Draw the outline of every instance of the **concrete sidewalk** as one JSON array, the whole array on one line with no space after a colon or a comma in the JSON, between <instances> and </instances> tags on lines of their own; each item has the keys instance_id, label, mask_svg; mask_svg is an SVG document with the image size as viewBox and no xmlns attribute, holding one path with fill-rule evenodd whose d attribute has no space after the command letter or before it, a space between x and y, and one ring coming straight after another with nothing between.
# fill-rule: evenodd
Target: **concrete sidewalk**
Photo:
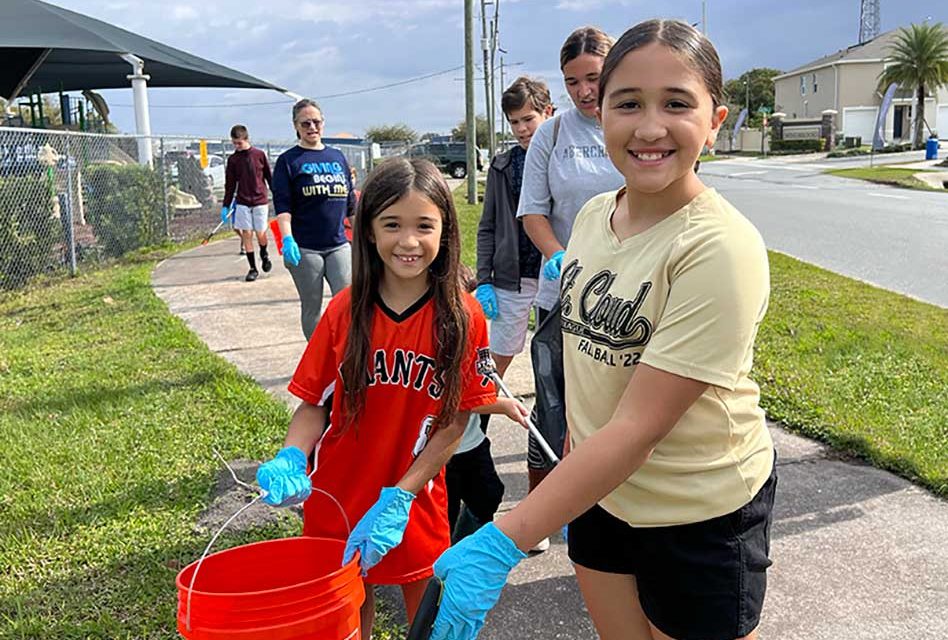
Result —
<instances>
[{"instance_id":1,"label":"concrete sidewalk","mask_svg":"<svg viewBox=\"0 0 948 640\"><path fill-rule=\"evenodd\" d=\"M772 552L773 564L760 637L784 640L878 640L899 638L945 640L948 630L948 503L891 474L841 457L820 444L794 436L772 425L779 456L779 483ZM159 264L152 277L155 291L211 348L293 407L296 401L285 389L304 347L296 291L279 258L274 261L274 270L253 283L245 283L246 259L239 257L237 239L232 237L179 254ZM561 540L557 536L549 552L529 558L515 569L496 609L491 614L481 637L490 640L595 638L595 633L587 617ZM490 431L498 470L508 489L502 509L510 508L526 494L525 460L526 438L522 429L495 416ZM533 393L527 356L518 356L506 378L517 394Z\"/></svg>"}]
</instances>

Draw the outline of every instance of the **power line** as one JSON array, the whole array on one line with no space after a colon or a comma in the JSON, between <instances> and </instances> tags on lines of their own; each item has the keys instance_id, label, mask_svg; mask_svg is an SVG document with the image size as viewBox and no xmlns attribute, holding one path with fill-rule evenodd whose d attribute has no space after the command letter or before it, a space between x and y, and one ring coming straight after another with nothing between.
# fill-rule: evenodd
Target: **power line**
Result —
<instances>
[{"instance_id":1,"label":"power line","mask_svg":"<svg viewBox=\"0 0 948 640\"><path fill-rule=\"evenodd\" d=\"M464 68L464 64L455 67L391 83L345 92L313 97L314 100L326 100L378 91L417 82L454 72ZM278 101L239 103L196 104L162 105L151 104L149 108L174 108L178 109L240 107L281 105L285 106L290 104L284 100ZM109 103L109 106L124 107L132 107L135 105L120 103Z\"/></svg>"}]
</instances>

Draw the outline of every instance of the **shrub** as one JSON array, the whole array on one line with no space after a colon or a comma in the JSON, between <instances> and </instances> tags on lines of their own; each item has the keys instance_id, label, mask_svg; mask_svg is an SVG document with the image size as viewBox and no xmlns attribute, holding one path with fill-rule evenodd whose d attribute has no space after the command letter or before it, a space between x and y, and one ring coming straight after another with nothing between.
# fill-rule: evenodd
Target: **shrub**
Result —
<instances>
[{"instance_id":1,"label":"shrub","mask_svg":"<svg viewBox=\"0 0 948 640\"><path fill-rule=\"evenodd\" d=\"M86 193L86 216L106 256L118 257L133 249L160 242L164 237L164 197L160 175L155 170L139 165L92 165L86 171L85 183Z\"/></svg>"},{"instance_id":2,"label":"shrub","mask_svg":"<svg viewBox=\"0 0 948 640\"><path fill-rule=\"evenodd\" d=\"M0 289L12 289L23 286L34 276L61 262L62 256L53 249L62 242L63 232L60 220L54 217L51 190L45 175L36 174L24 176L0 178L0 260Z\"/></svg>"},{"instance_id":3,"label":"shrub","mask_svg":"<svg viewBox=\"0 0 948 640\"><path fill-rule=\"evenodd\" d=\"M801 140L773 140L771 143L771 149L776 152L790 151L805 152L817 152L823 150L823 141L820 139L803 139Z\"/></svg>"}]
</instances>

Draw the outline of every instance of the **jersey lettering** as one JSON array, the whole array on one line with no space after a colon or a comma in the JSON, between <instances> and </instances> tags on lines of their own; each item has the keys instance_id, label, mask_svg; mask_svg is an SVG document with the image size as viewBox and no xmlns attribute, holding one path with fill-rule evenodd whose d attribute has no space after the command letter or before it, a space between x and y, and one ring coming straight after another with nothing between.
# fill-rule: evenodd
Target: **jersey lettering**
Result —
<instances>
[{"instance_id":1,"label":"jersey lettering","mask_svg":"<svg viewBox=\"0 0 948 640\"><path fill-rule=\"evenodd\" d=\"M440 373L435 372L435 360L428 356L399 348L390 354L384 349L377 349L371 358L371 365L367 372L367 386L385 385L400 386L406 389L410 387L417 391L425 390L432 399L440 399L444 390L444 382Z\"/></svg>"}]
</instances>

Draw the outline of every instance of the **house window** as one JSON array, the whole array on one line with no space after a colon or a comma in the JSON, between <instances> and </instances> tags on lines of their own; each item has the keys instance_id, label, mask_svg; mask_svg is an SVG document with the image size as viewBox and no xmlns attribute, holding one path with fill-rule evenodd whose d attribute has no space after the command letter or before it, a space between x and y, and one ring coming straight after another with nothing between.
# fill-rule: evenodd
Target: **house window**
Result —
<instances>
[{"instance_id":1,"label":"house window","mask_svg":"<svg viewBox=\"0 0 948 640\"><path fill-rule=\"evenodd\" d=\"M812 76L812 84L813 92L814 94L818 92L817 75L814 73Z\"/></svg>"},{"instance_id":2,"label":"house window","mask_svg":"<svg viewBox=\"0 0 948 640\"><path fill-rule=\"evenodd\" d=\"M800 94L801 96L806 95L806 76L802 75L801 74L800 81Z\"/></svg>"}]
</instances>

